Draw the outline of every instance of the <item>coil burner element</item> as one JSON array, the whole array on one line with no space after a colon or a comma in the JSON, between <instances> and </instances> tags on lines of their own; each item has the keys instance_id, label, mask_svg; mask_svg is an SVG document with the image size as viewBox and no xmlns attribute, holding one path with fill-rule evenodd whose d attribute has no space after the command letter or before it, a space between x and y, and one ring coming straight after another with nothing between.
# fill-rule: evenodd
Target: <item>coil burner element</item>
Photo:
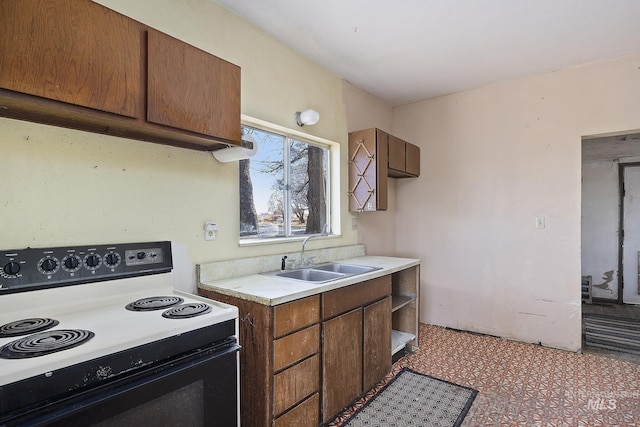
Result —
<instances>
[{"instance_id":1,"label":"coil burner element","mask_svg":"<svg viewBox=\"0 0 640 427\"><path fill-rule=\"evenodd\" d=\"M60 323L56 320L48 318L30 318L26 319L23 319L5 324L0 327L0 338L5 338L21 336L43 331L57 326Z\"/></svg>"},{"instance_id":2,"label":"coil burner element","mask_svg":"<svg viewBox=\"0 0 640 427\"><path fill-rule=\"evenodd\" d=\"M197 316L206 314L212 311L211 306L203 303L188 303L175 306L168 310L162 313L163 317L171 319L179 319L195 317Z\"/></svg>"},{"instance_id":3,"label":"coil burner element","mask_svg":"<svg viewBox=\"0 0 640 427\"><path fill-rule=\"evenodd\" d=\"M0 358L9 359L16 359L36 357L45 355L75 347L89 340L94 337L94 332L83 330L53 330L36 333L19 339L6 344L0 348Z\"/></svg>"},{"instance_id":4,"label":"coil burner element","mask_svg":"<svg viewBox=\"0 0 640 427\"><path fill-rule=\"evenodd\" d=\"M165 309L172 306L182 303L184 301L182 298L174 296L155 296L137 300L129 304L124 307L128 310L135 311L149 311Z\"/></svg>"}]
</instances>

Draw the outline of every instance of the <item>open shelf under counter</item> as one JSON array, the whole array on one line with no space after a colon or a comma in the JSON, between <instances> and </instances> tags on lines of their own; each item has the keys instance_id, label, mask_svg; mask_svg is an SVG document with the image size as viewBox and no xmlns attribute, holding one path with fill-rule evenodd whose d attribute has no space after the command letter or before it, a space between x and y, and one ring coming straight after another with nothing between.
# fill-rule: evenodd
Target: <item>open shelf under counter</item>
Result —
<instances>
[{"instance_id":1,"label":"open shelf under counter","mask_svg":"<svg viewBox=\"0 0 640 427\"><path fill-rule=\"evenodd\" d=\"M404 348L408 343L416 338L416 335L406 332L399 331L395 330L392 330L392 356Z\"/></svg>"},{"instance_id":2,"label":"open shelf under counter","mask_svg":"<svg viewBox=\"0 0 640 427\"><path fill-rule=\"evenodd\" d=\"M394 295L396 294L392 295L392 312L394 312L405 306L410 303L416 298L415 295Z\"/></svg>"}]
</instances>

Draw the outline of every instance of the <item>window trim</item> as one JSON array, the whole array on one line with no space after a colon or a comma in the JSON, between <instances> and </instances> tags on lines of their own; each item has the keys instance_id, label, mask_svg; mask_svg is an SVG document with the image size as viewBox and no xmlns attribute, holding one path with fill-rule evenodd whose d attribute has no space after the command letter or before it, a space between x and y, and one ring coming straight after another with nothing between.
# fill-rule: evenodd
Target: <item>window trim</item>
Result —
<instances>
[{"instance_id":1,"label":"window trim","mask_svg":"<svg viewBox=\"0 0 640 427\"><path fill-rule=\"evenodd\" d=\"M282 126L242 114L241 117L241 124L295 139L299 139L303 142L320 145L327 148L329 153L328 163L329 169L327 173L329 184L326 189L327 193L327 202L329 203L330 223L330 227L331 235L322 238L332 238L341 237L340 224L340 198L335 196L339 194L340 182L340 168L339 164L340 152L340 143L329 140L293 129ZM286 243L294 241L302 241L310 235L301 235L299 236L285 236L269 238L248 238L240 239L238 235L239 246L246 246L272 244ZM239 211L237 217L239 219Z\"/></svg>"}]
</instances>

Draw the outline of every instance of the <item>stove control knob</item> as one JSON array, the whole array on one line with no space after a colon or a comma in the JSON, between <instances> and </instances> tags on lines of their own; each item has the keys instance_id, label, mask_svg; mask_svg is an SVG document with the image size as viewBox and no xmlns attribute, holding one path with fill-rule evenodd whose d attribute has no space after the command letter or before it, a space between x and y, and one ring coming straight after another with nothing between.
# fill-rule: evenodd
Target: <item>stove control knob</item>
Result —
<instances>
[{"instance_id":1,"label":"stove control knob","mask_svg":"<svg viewBox=\"0 0 640 427\"><path fill-rule=\"evenodd\" d=\"M55 271L58 266L58 264L55 259L47 258L40 264L41 269L45 272L50 272Z\"/></svg>"},{"instance_id":2,"label":"stove control knob","mask_svg":"<svg viewBox=\"0 0 640 427\"><path fill-rule=\"evenodd\" d=\"M137 254L137 258L140 260L142 260L146 258L146 252L140 251Z\"/></svg>"},{"instance_id":3,"label":"stove control knob","mask_svg":"<svg viewBox=\"0 0 640 427\"><path fill-rule=\"evenodd\" d=\"M3 269L4 273L10 276L12 276L18 274L20 270L20 266L18 263L14 262L10 262L5 265Z\"/></svg>"},{"instance_id":4,"label":"stove control knob","mask_svg":"<svg viewBox=\"0 0 640 427\"><path fill-rule=\"evenodd\" d=\"M104 259L106 264L111 267L114 267L119 264L121 259L119 255L115 252L111 252L106 255Z\"/></svg>"},{"instance_id":5,"label":"stove control knob","mask_svg":"<svg viewBox=\"0 0 640 427\"><path fill-rule=\"evenodd\" d=\"M101 259L99 255L95 254L90 254L86 256L84 261L86 266L90 269L94 270L98 268L99 267L101 263Z\"/></svg>"},{"instance_id":6,"label":"stove control knob","mask_svg":"<svg viewBox=\"0 0 640 427\"><path fill-rule=\"evenodd\" d=\"M77 269L80 263L79 257L75 256L70 256L64 260L64 267L69 270L73 270Z\"/></svg>"}]
</instances>

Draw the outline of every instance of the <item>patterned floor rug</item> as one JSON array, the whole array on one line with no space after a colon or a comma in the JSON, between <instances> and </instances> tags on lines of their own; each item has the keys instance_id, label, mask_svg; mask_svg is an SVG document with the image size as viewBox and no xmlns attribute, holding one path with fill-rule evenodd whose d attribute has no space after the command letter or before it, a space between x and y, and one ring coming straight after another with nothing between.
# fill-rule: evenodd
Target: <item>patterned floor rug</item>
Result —
<instances>
[{"instance_id":1,"label":"patterned floor rug","mask_svg":"<svg viewBox=\"0 0 640 427\"><path fill-rule=\"evenodd\" d=\"M586 347L592 347L640 355L640 320L634 319L625 319L599 315L595 314L583 314L583 320L585 340Z\"/></svg>"},{"instance_id":2,"label":"patterned floor rug","mask_svg":"<svg viewBox=\"0 0 640 427\"><path fill-rule=\"evenodd\" d=\"M479 391L455 384L416 372L408 368L403 368L398 374L363 407L345 422L342 426L357 427L365 426L394 427L417 426L424 427L445 427L460 426Z\"/></svg>"}]
</instances>

